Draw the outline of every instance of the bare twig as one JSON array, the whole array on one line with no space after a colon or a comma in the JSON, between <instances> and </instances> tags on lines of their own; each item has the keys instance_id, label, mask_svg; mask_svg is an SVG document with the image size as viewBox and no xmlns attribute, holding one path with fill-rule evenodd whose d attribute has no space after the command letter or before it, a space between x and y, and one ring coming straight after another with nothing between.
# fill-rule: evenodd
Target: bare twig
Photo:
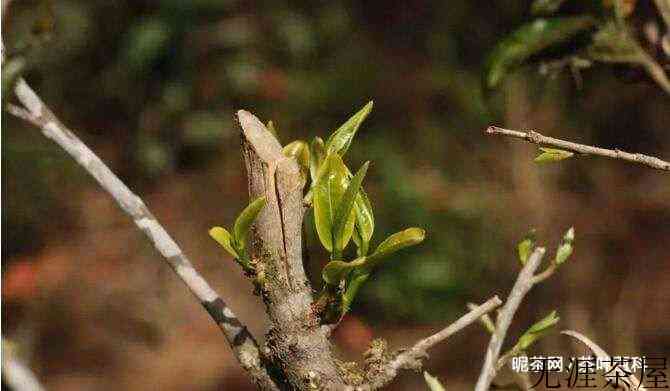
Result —
<instances>
[{"instance_id":1,"label":"bare twig","mask_svg":"<svg viewBox=\"0 0 670 391\"><path fill-rule=\"evenodd\" d=\"M535 275L532 280L532 284L535 285L541 282L542 282L552 276L556 270L557 270L558 266L555 262L552 262L544 271Z\"/></svg>"},{"instance_id":2,"label":"bare twig","mask_svg":"<svg viewBox=\"0 0 670 391\"><path fill-rule=\"evenodd\" d=\"M500 135L519 138L538 145L550 146L584 155L594 155L616 159L624 160L630 162L645 165L652 168L665 171L670 171L670 162L665 161L655 157L638 153L632 153L626 152L616 149L612 150L575 143L545 136L532 130L526 131L520 131L507 129L494 126L489 126L486 130L486 134Z\"/></svg>"},{"instance_id":3,"label":"bare twig","mask_svg":"<svg viewBox=\"0 0 670 391\"><path fill-rule=\"evenodd\" d=\"M546 250L541 247L537 247L533 252L525 265L521 271L504 305L498 315L496 321L496 327L495 331L492 335L488 346L483 367L480 376L476 385L475 391L487 391L497 372L496 368L502 345L512 320L519 306L526 295L534 284L534 274L540 265Z\"/></svg>"},{"instance_id":4,"label":"bare twig","mask_svg":"<svg viewBox=\"0 0 670 391\"><path fill-rule=\"evenodd\" d=\"M448 326L437 333L419 341L415 345L408 349L402 351L386 364L377 377L367 386L360 389L376 389L381 387L393 380L397 375L400 369L418 369L422 365L421 360L427 357L427 350L473 323L502 304L497 295L482 304L475 307L469 312Z\"/></svg>"},{"instance_id":5,"label":"bare twig","mask_svg":"<svg viewBox=\"0 0 670 391\"><path fill-rule=\"evenodd\" d=\"M254 338L226 304L195 269L190 261L177 244L152 214L141 199L130 190L72 131L65 127L32 89L23 79L19 79L15 87L16 95L25 108L10 105L9 112L28 121L42 130L43 135L54 141L82 166L116 201L123 211L127 213L145 234L178 276L205 308L222 331L240 363L249 373L256 384L263 389L278 389L265 366L263 357Z\"/></svg>"},{"instance_id":6,"label":"bare twig","mask_svg":"<svg viewBox=\"0 0 670 391\"><path fill-rule=\"evenodd\" d=\"M40 383L36 376L28 366L16 357L10 346L11 346L11 342L2 337L2 362L1 366L2 370L3 388L5 383L13 390L18 391L43 391L44 387Z\"/></svg>"}]
</instances>

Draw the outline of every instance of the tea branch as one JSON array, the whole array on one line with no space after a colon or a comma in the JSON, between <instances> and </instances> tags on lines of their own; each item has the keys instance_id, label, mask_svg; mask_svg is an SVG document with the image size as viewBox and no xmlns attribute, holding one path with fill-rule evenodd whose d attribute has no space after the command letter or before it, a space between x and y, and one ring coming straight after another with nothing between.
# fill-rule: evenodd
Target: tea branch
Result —
<instances>
[{"instance_id":1,"label":"tea branch","mask_svg":"<svg viewBox=\"0 0 670 391\"><path fill-rule=\"evenodd\" d=\"M472 310L448 326L437 333L421 340L409 349L403 350L391 360L386 365L380 373L369 385L369 389L376 389L381 387L393 380L397 375L400 369L419 369L422 365L421 360L427 357L427 350L473 323L502 304L498 296L494 296L487 301L479 306L474 307Z\"/></svg>"},{"instance_id":2,"label":"tea branch","mask_svg":"<svg viewBox=\"0 0 670 391\"><path fill-rule=\"evenodd\" d=\"M7 110L12 114L27 121L40 129L44 136L55 142L97 181L103 189L112 196L124 212L129 215L140 230L145 234L172 269L203 306L222 331L242 367L247 370L255 383L262 389L277 390L278 388L265 366L264 359L254 338L218 294L197 271L178 245L153 215L139 196L134 193L102 162L100 158L60 121L28 84L21 77L13 90L23 106L8 105Z\"/></svg>"},{"instance_id":3,"label":"tea branch","mask_svg":"<svg viewBox=\"0 0 670 391\"><path fill-rule=\"evenodd\" d=\"M580 144L562 140L546 136L532 130L526 131L511 130L495 126L490 126L485 130L486 134L495 135L499 135L522 139L534 144L554 147L569 151L583 155L592 155L605 157L622 160L647 166L656 169L664 171L670 171L670 162L665 161L655 157L638 153L631 153L615 149L608 149Z\"/></svg>"},{"instance_id":4,"label":"tea branch","mask_svg":"<svg viewBox=\"0 0 670 391\"><path fill-rule=\"evenodd\" d=\"M498 315L495 324L495 329L491 337L485 356L485 361L476 385L475 391L487 391L497 372L497 365L503 342L513 318L518 308L526 295L535 284L535 272L539 267L546 251L544 247L537 247L530 256L520 273L504 305Z\"/></svg>"}]
</instances>

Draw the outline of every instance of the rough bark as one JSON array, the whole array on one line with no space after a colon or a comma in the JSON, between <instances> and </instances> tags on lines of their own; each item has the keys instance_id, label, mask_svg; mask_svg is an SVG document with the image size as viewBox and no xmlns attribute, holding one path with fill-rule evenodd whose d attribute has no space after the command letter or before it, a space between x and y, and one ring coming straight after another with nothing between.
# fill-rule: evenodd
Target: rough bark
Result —
<instances>
[{"instance_id":1,"label":"rough bark","mask_svg":"<svg viewBox=\"0 0 670 391\"><path fill-rule=\"evenodd\" d=\"M277 140L256 117L242 109L238 113L238 119L242 129L242 151L248 176L249 191L251 199L261 196L266 196L267 204L256 220L251 234L251 258L257 272L256 278L271 322L271 328L267 335L267 353L272 361L279 366L289 386L296 389L342 389L344 385L338 374L326 329L319 326L319 318L312 312L313 296L303 267L301 230L305 208L302 201L305 181L295 161L284 157L281 146Z\"/></svg>"}]
</instances>

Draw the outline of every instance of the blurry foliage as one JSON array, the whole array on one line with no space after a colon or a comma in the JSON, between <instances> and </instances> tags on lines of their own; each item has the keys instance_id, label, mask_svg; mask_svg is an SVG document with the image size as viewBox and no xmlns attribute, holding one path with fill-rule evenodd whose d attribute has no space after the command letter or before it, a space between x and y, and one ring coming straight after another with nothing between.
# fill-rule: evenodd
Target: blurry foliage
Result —
<instances>
[{"instance_id":1,"label":"blurry foliage","mask_svg":"<svg viewBox=\"0 0 670 391\"><path fill-rule=\"evenodd\" d=\"M496 62L500 80L520 66L546 58L571 59L550 69L582 64L573 57L587 57L596 33L609 24L631 24L637 40L640 21L656 11L639 5L622 21L600 1L472 2L332 2L316 3L220 0L172 0L125 2L61 0L44 9L45 1L14 2L3 32L10 53L26 60L23 72L48 103L133 186L145 191L170 185L194 172L226 178L239 195L239 200L218 200L222 215L242 208L245 190L243 176L233 112L242 107L274 122L283 145L291 140L332 133L350 114L350 109L373 97L377 105L346 156L351 167L359 168L368 158L372 163L364 185L375 207L375 246L386 237L409 226L420 226L430 233L425 244L402 254L403 261L390 263L362 288L353 313L402 321L442 320L460 311L463 298L487 293L486 277L494 259L514 258L502 245L507 235L521 233L530 222L503 229L493 214L512 180L497 171L507 160L484 160L498 150L481 141L480 130L493 121L501 119L515 102L513 92L493 94L480 86L485 67L484 53L500 53L501 37L520 26L537 26L534 19L575 24L553 30L556 36L515 36L533 45ZM3 184L6 194L3 222L5 256L23 254L75 225L64 218L81 207L72 204L80 176L48 141L35 142L37 133L4 115L3 120ZM655 137L629 134L631 118L642 118L650 124L664 112L663 101L634 117L622 109L659 99L637 85L631 94L611 94L629 81L614 72L592 72L590 67L581 92L575 92L561 83L530 75L506 77L509 82L531 90L532 114L559 119L555 125L595 130L594 141L621 140L621 148ZM328 258L315 233L307 231L311 276L317 283ZM575 168L576 173L559 177L568 189L580 178L586 183L596 180ZM206 179L191 193L217 192ZM484 187L493 178L501 183L500 189ZM54 23L38 21L52 12ZM355 250L351 246L343 252L350 260ZM212 217L192 215L192 219L211 221ZM314 226L313 215L308 213L306 226ZM46 218L59 224L42 224ZM461 188L478 191L456 193Z\"/></svg>"},{"instance_id":2,"label":"blurry foliage","mask_svg":"<svg viewBox=\"0 0 670 391\"><path fill-rule=\"evenodd\" d=\"M499 42L490 55L484 81L486 88L496 88L505 76L533 57L546 61L552 56L561 56L560 60L554 60L572 67L573 71L578 67L585 68L590 66L590 61L597 61L605 63L622 63L644 67L649 75L666 93L670 94L670 81L660 62L668 62L670 52L664 47L662 53L656 53L660 40L667 41L670 36L670 17L666 14L670 8L666 0L655 1L656 15L642 15L636 20L631 20L637 4L635 0L592 0L576 11L577 15L547 18L540 16L523 25ZM555 0L534 0L530 11L535 15L552 15L560 11L561 7L571 1ZM666 30L663 38L648 35L637 38L634 27L641 24L647 29ZM570 40L575 42L566 49L547 53L547 49L556 48ZM665 28L659 27L657 22L658 16L665 18ZM645 39L652 46L648 52L639 39ZM587 38L580 34L589 31ZM596 5L589 8L588 4Z\"/></svg>"}]
</instances>

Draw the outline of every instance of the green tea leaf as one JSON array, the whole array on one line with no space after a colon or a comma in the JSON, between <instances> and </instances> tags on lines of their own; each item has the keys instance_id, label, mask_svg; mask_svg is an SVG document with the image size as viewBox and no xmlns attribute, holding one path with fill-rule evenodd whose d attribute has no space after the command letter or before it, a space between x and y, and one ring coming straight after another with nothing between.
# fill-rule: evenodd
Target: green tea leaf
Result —
<instances>
[{"instance_id":1,"label":"green tea leaf","mask_svg":"<svg viewBox=\"0 0 670 391\"><path fill-rule=\"evenodd\" d=\"M317 179L317 174L324 161L326 156L325 147L323 140L319 137L315 137L312 142L310 146L310 171L312 183L316 183Z\"/></svg>"},{"instance_id":2,"label":"green tea leaf","mask_svg":"<svg viewBox=\"0 0 670 391\"><path fill-rule=\"evenodd\" d=\"M532 251L533 247L533 242L529 239L525 239L518 244L518 253L519 259L522 265L525 265Z\"/></svg>"},{"instance_id":3,"label":"green tea leaf","mask_svg":"<svg viewBox=\"0 0 670 391\"><path fill-rule=\"evenodd\" d=\"M425 231L422 229L413 227L415 228L409 228L391 235L378 246L374 253L367 258L366 267L371 268L378 264L380 260L404 248L415 245L422 242L425 237Z\"/></svg>"},{"instance_id":4,"label":"green tea leaf","mask_svg":"<svg viewBox=\"0 0 670 391\"><path fill-rule=\"evenodd\" d=\"M542 337L551 331L551 328L561 319L557 316L557 312L554 310L544 318L537 322L526 331L519 339L515 348L516 349L525 350Z\"/></svg>"},{"instance_id":5,"label":"green tea leaf","mask_svg":"<svg viewBox=\"0 0 670 391\"><path fill-rule=\"evenodd\" d=\"M332 285L336 285L342 280L346 278L347 274L356 268L364 264L366 259L362 257L350 262L346 262L337 260L329 262L322 271L322 277L325 282Z\"/></svg>"},{"instance_id":6,"label":"green tea leaf","mask_svg":"<svg viewBox=\"0 0 670 391\"><path fill-rule=\"evenodd\" d=\"M344 194L349 183L347 176L347 170L340 156L336 153L330 153L324 162L318 179L314 187L313 197L315 222L317 233L322 244L331 254L336 249L333 245L333 230L335 223L335 218L336 210ZM353 221L354 215L352 214L350 218L350 222L345 223L353 226ZM339 246L345 243L338 242L338 248L344 248Z\"/></svg>"},{"instance_id":7,"label":"green tea leaf","mask_svg":"<svg viewBox=\"0 0 670 391\"><path fill-rule=\"evenodd\" d=\"M342 297L342 308L343 314L348 312L358 292L364 283L369 279L370 273L360 269L353 271L349 276L347 284L344 295Z\"/></svg>"},{"instance_id":8,"label":"green tea leaf","mask_svg":"<svg viewBox=\"0 0 670 391\"><path fill-rule=\"evenodd\" d=\"M572 16L574 17L541 18L523 25L500 42L494 49L488 59L485 74L485 84L487 88L495 88L510 73L533 55L549 47L568 40L572 38L577 34L594 26L595 20L588 16Z\"/></svg>"},{"instance_id":9,"label":"green tea leaf","mask_svg":"<svg viewBox=\"0 0 670 391\"><path fill-rule=\"evenodd\" d=\"M355 217L354 212L354 205L370 162L366 162L351 180L335 211L333 231L333 236L335 240L337 250L340 251L347 245L353 233Z\"/></svg>"},{"instance_id":10,"label":"green tea leaf","mask_svg":"<svg viewBox=\"0 0 670 391\"><path fill-rule=\"evenodd\" d=\"M559 265L563 263L569 258L573 251L573 247L572 245L568 243L563 243L565 244L560 245L556 252L555 263Z\"/></svg>"},{"instance_id":11,"label":"green tea leaf","mask_svg":"<svg viewBox=\"0 0 670 391\"><path fill-rule=\"evenodd\" d=\"M305 141L300 140L296 140L283 147L283 154L288 157L295 158L304 173L310 168L310 149L308 145Z\"/></svg>"},{"instance_id":12,"label":"green tea leaf","mask_svg":"<svg viewBox=\"0 0 670 391\"><path fill-rule=\"evenodd\" d=\"M232 236L226 229L217 226L210 229L208 234L223 247L227 251L231 254L234 258L239 259L240 257L237 251L235 250Z\"/></svg>"},{"instance_id":13,"label":"green tea leaf","mask_svg":"<svg viewBox=\"0 0 670 391\"><path fill-rule=\"evenodd\" d=\"M566 0L534 0L531 6L531 13L534 15L548 15L553 13L557 11L564 2Z\"/></svg>"},{"instance_id":14,"label":"green tea leaf","mask_svg":"<svg viewBox=\"0 0 670 391\"><path fill-rule=\"evenodd\" d=\"M252 201L242 212L235 221L233 232L235 241L241 251L246 248L246 238L251 226L260 212L266 204L266 198L262 196Z\"/></svg>"},{"instance_id":15,"label":"green tea leaf","mask_svg":"<svg viewBox=\"0 0 670 391\"><path fill-rule=\"evenodd\" d=\"M431 376L428 372L424 371L423 373L425 381L431 391L446 391L446 389L436 377Z\"/></svg>"},{"instance_id":16,"label":"green tea leaf","mask_svg":"<svg viewBox=\"0 0 670 391\"><path fill-rule=\"evenodd\" d=\"M373 210L369 198L362 187L357 195L354 206L355 220L355 230L354 241L358 240L357 245L359 249L359 256L367 255L370 241L373 235L375 224Z\"/></svg>"},{"instance_id":17,"label":"green tea leaf","mask_svg":"<svg viewBox=\"0 0 670 391\"><path fill-rule=\"evenodd\" d=\"M522 265L525 265L527 261L535 246L535 229L531 230L517 246L518 254L519 259Z\"/></svg>"},{"instance_id":18,"label":"green tea leaf","mask_svg":"<svg viewBox=\"0 0 670 391\"><path fill-rule=\"evenodd\" d=\"M574 241L575 237L575 232L574 227L570 227L566 232L563 237L563 240L566 242L571 243Z\"/></svg>"},{"instance_id":19,"label":"green tea leaf","mask_svg":"<svg viewBox=\"0 0 670 391\"><path fill-rule=\"evenodd\" d=\"M363 121L367 118L373 107L373 101L369 101L366 105L350 118L333 133L331 134L326 143L327 152L330 153L335 152L342 156L346 153L355 135Z\"/></svg>"},{"instance_id":20,"label":"green tea leaf","mask_svg":"<svg viewBox=\"0 0 670 391\"><path fill-rule=\"evenodd\" d=\"M574 153L558 149L549 148L543 147L538 148L543 152L533 160L537 163L543 163L554 162L570 158L570 157L574 156Z\"/></svg>"}]
</instances>

